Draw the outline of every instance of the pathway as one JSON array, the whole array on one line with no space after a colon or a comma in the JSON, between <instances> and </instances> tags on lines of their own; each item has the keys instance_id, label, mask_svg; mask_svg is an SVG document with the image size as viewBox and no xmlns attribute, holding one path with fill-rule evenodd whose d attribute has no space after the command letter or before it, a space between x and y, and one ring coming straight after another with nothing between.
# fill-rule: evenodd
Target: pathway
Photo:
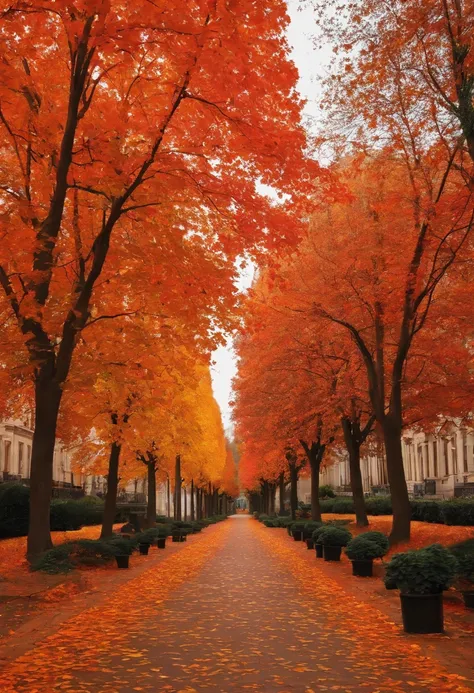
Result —
<instances>
[{"instance_id":1,"label":"pathway","mask_svg":"<svg viewBox=\"0 0 474 693\"><path fill-rule=\"evenodd\" d=\"M344 592L338 584L326 576L319 562L308 563L308 556L280 530L268 530L246 516L238 516L208 529L182 550L127 583L100 605L86 610L62 624L40 644L10 664L0 676L0 690L4 693L128 693L135 691L159 693L225 693L253 691L260 693L318 693L328 691L351 693L463 692L468 684L453 671L448 672L433 659L425 657L416 641L401 634L399 627L377 609Z\"/></svg>"}]
</instances>

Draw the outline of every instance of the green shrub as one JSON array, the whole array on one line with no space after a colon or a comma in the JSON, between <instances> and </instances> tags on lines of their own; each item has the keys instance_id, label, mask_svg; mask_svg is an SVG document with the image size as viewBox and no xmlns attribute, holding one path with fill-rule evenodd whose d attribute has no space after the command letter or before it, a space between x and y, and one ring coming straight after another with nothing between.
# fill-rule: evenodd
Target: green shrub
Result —
<instances>
[{"instance_id":1,"label":"green shrub","mask_svg":"<svg viewBox=\"0 0 474 693\"><path fill-rule=\"evenodd\" d=\"M114 534L113 536L100 541L105 541L111 548L114 556L119 555L131 555L132 552L137 549L138 543L138 536L140 535L135 535L130 538L126 538L119 535Z\"/></svg>"},{"instance_id":2,"label":"green shrub","mask_svg":"<svg viewBox=\"0 0 474 693\"><path fill-rule=\"evenodd\" d=\"M442 503L438 501L428 500L429 501L419 500L414 500L410 502L413 520L431 523L443 523L444 521L442 514Z\"/></svg>"},{"instance_id":3,"label":"green shrub","mask_svg":"<svg viewBox=\"0 0 474 693\"><path fill-rule=\"evenodd\" d=\"M99 524L102 522L104 504L101 500L91 502L87 497L79 500L73 500L53 499L51 503L50 518L52 530L60 531L75 530L79 529L83 526Z\"/></svg>"},{"instance_id":4,"label":"green shrub","mask_svg":"<svg viewBox=\"0 0 474 693\"><path fill-rule=\"evenodd\" d=\"M470 538L472 539L465 540L449 547L451 551L457 558L464 555L474 553L474 538Z\"/></svg>"},{"instance_id":5,"label":"green shrub","mask_svg":"<svg viewBox=\"0 0 474 693\"><path fill-rule=\"evenodd\" d=\"M321 485L319 488L319 498L334 498L337 496L336 495L331 485Z\"/></svg>"},{"instance_id":6,"label":"green shrub","mask_svg":"<svg viewBox=\"0 0 474 693\"><path fill-rule=\"evenodd\" d=\"M312 521L308 522L304 525L303 534L304 539L307 539L311 537L315 529L316 529L323 526L322 522L315 521Z\"/></svg>"},{"instance_id":7,"label":"green shrub","mask_svg":"<svg viewBox=\"0 0 474 693\"><path fill-rule=\"evenodd\" d=\"M290 517L285 516L283 517L279 517L275 518L275 522L279 524L277 525L282 528L286 528L290 525L291 525L293 521Z\"/></svg>"},{"instance_id":8,"label":"green shrub","mask_svg":"<svg viewBox=\"0 0 474 693\"><path fill-rule=\"evenodd\" d=\"M333 508L331 512L338 514L350 514L355 512L354 504L352 498L337 498L333 503Z\"/></svg>"},{"instance_id":9,"label":"green shrub","mask_svg":"<svg viewBox=\"0 0 474 693\"><path fill-rule=\"evenodd\" d=\"M334 505L338 499L337 498L331 499L333 498L327 499L321 499L320 502L320 508L322 513L330 513L334 512Z\"/></svg>"},{"instance_id":10,"label":"green shrub","mask_svg":"<svg viewBox=\"0 0 474 693\"><path fill-rule=\"evenodd\" d=\"M272 528L279 527L279 524L278 524L273 520L268 519L263 521L263 525L266 527L270 527Z\"/></svg>"},{"instance_id":11,"label":"green shrub","mask_svg":"<svg viewBox=\"0 0 474 693\"><path fill-rule=\"evenodd\" d=\"M358 535L366 540L371 541L377 544L383 552L382 555L387 555L389 548L389 542L388 537L381 532L377 531L367 531L360 535Z\"/></svg>"},{"instance_id":12,"label":"green shrub","mask_svg":"<svg viewBox=\"0 0 474 693\"><path fill-rule=\"evenodd\" d=\"M467 499L465 500L449 500L443 502L441 511L443 520L446 525L451 525L470 526L474 525L474 501Z\"/></svg>"},{"instance_id":13,"label":"green shrub","mask_svg":"<svg viewBox=\"0 0 474 693\"><path fill-rule=\"evenodd\" d=\"M296 531L299 532L303 532L305 527L306 523L305 521L295 521L290 525L291 529L292 532Z\"/></svg>"},{"instance_id":14,"label":"green shrub","mask_svg":"<svg viewBox=\"0 0 474 693\"><path fill-rule=\"evenodd\" d=\"M461 584L461 588L465 587L467 589L472 590L474 587L474 552L470 553L466 553L457 557L457 577Z\"/></svg>"},{"instance_id":15,"label":"green shrub","mask_svg":"<svg viewBox=\"0 0 474 693\"><path fill-rule=\"evenodd\" d=\"M388 515L392 514L392 509L391 498L388 496L379 496L377 497L371 497L366 499L365 503L368 515Z\"/></svg>"},{"instance_id":16,"label":"green shrub","mask_svg":"<svg viewBox=\"0 0 474 693\"><path fill-rule=\"evenodd\" d=\"M318 537L318 542L326 546L337 546L344 547L351 541L352 537L351 533L347 530L343 528L327 526L328 527L323 528Z\"/></svg>"},{"instance_id":17,"label":"green shrub","mask_svg":"<svg viewBox=\"0 0 474 693\"><path fill-rule=\"evenodd\" d=\"M382 549L380 545L373 541L366 539L364 535L359 535L350 541L346 548L346 555L352 560L371 560L383 557L386 552Z\"/></svg>"},{"instance_id":18,"label":"green shrub","mask_svg":"<svg viewBox=\"0 0 474 693\"><path fill-rule=\"evenodd\" d=\"M328 526L327 524L324 524L320 527L315 529L312 534L312 538L314 543L321 543L320 541L320 537L325 530L326 530Z\"/></svg>"},{"instance_id":19,"label":"green shrub","mask_svg":"<svg viewBox=\"0 0 474 693\"><path fill-rule=\"evenodd\" d=\"M26 535L28 531L29 513L29 488L21 484L13 482L9 482L0 485L0 538L14 537Z\"/></svg>"},{"instance_id":20,"label":"green shrub","mask_svg":"<svg viewBox=\"0 0 474 693\"><path fill-rule=\"evenodd\" d=\"M448 588L452 583L455 577L457 566L457 561L453 554L447 549L437 543L422 549L395 554L387 566L384 582L387 589L399 588L402 593L409 594L437 594Z\"/></svg>"},{"instance_id":21,"label":"green shrub","mask_svg":"<svg viewBox=\"0 0 474 693\"><path fill-rule=\"evenodd\" d=\"M131 543L124 539L118 537L113 540L90 540L84 539L65 543L49 550L39 559L32 566L32 570L37 570L49 573L60 573L67 572L79 566L97 565L101 565L111 561L117 555L121 553L131 554Z\"/></svg>"},{"instance_id":22,"label":"green shrub","mask_svg":"<svg viewBox=\"0 0 474 693\"><path fill-rule=\"evenodd\" d=\"M260 522L264 522L262 521L266 520L270 519L270 516L262 513L262 514L259 515L258 519Z\"/></svg>"}]
</instances>

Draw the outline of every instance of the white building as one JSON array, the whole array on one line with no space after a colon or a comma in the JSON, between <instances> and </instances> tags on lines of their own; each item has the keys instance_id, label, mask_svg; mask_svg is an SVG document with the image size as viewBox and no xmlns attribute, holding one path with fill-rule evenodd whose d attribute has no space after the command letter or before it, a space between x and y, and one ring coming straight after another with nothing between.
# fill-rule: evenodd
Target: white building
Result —
<instances>
[{"instance_id":1,"label":"white building","mask_svg":"<svg viewBox=\"0 0 474 693\"><path fill-rule=\"evenodd\" d=\"M436 435L419 432L405 432L402 443L402 451L406 478L409 492L414 495L424 495L445 498L463 495L474 495L474 432L454 427L451 431ZM388 489L388 479L383 447L372 444L368 448L368 452L361 460L361 467L364 490L367 494ZM329 484L339 491L346 492L350 491L350 480L349 463L346 455L342 456L335 463L326 467L320 475L320 484Z\"/></svg>"},{"instance_id":2,"label":"white building","mask_svg":"<svg viewBox=\"0 0 474 693\"><path fill-rule=\"evenodd\" d=\"M9 419L0 422L0 480L4 481L13 480L29 480L31 469L31 456L33 433L31 426L31 420L28 416L25 420ZM82 488L84 483L83 475L73 473L71 466L71 457L58 441L55 447L53 466L53 478L54 486L58 488Z\"/></svg>"},{"instance_id":3,"label":"white building","mask_svg":"<svg viewBox=\"0 0 474 693\"><path fill-rule=\"evenodd\" d=\"M25 416L25 420L15 419L8 419L0 422L0 481L21 481L29 483L31 469L31 455L33 434L31 416ZM89 475L72 471L72 454L57 441L55 448L53 466L53 495L94 495L105 498L106 488L106 478L98 475ZM138 478L129 482L123 487L119 488L118 500L136 500L140 502L146 502L147 486L146 478ZM167 502L167 483L157 483L157 514L166 515L168 511ZM173 514L173 494L170 493L170 510ZM190 507L190 500L188 495L188 511Z\"/></svg>"}]
</instances>

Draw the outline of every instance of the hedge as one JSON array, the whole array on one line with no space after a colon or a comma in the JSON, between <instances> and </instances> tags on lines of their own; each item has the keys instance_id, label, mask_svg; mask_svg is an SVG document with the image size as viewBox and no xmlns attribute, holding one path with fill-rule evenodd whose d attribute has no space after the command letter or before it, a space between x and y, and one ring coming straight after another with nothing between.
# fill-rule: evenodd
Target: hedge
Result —
<instances>
[{"instance_id":1,"label":"hedge","mask_svg":"<svg viewBox=\"0 0 474 693\"><path fill-rule=\"evenodd\" d=\"M0 538L16 537L26 535L28 531L30 488L21 484L12 482L0 484ZM83 526L100 524L102 521L104 502L94 497L85 497L78 500L72 500L52 499L50 515L51 523L51 530L56 531L76 530Z\"/></svg>"},{"instance_id":2,"label":"hedge","mask_svg":"<svg viewBox=\"0 0 474 693\"><path fill-rule=\"evenodd\" d=\"M412 519L424 522L463 526L474 526L474 498L470 499L430 500L411 500ZM327 499L320 501L322 513L353 514L355 510L352 498L348 497L340 497L333 499ZM392 514L391 498L387 496L371 497L365 499L368 515L388 515Z\"/></svg>"}]
</instances>

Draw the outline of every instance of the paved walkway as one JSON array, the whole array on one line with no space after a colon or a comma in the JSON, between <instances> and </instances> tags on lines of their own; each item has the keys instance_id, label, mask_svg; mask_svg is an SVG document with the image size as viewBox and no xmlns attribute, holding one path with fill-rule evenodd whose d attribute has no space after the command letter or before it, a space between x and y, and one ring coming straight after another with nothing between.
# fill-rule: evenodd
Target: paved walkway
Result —
<instances>
[{"instance_id":1,"label":"paved walkway","mask_svg":"<svg viewBox=\"0 0 474 693\"><path fill-rule=\"evenodd\" d=\"M350 596L325 575L319 563L308 564L308 556L280 530L270 531L248 517L238 516L207 530L188 546L130 581L103 603L62 624L40 644L11 663L0 677L1 693L129 693L133 691L181 693L225 693L253 691L260 693L318 693L330 690L349 693L464 692L468 683L455 672L444 670L438 662L423 655L417 642L401 633L399 627L377 609Z\"/></svg>"}]
</instances>

